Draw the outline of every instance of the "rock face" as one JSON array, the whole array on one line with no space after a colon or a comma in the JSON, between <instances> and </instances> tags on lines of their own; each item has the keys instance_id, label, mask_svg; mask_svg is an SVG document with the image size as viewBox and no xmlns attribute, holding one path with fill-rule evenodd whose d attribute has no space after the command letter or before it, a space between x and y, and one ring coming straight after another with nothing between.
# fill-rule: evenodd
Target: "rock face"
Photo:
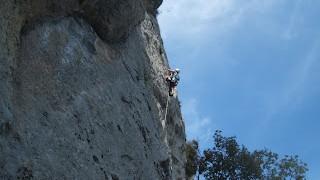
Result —
<instances>
[{"instance_id":1,"label":"rock face","mask_svg":"<svg viewBox=\"0 0 320 180\"><path fill-rule=\"evenodd\" d=\"M185 135L178 97L168 97L168 87L163 78L164 70L168 65L157 22L153 14L162 2L161 0L95 0L48 0L20 1L5 0L0 7L0 24L0 124L0 179L172 179L185 179L184 164Z\"/></svg>"}]
</instances>

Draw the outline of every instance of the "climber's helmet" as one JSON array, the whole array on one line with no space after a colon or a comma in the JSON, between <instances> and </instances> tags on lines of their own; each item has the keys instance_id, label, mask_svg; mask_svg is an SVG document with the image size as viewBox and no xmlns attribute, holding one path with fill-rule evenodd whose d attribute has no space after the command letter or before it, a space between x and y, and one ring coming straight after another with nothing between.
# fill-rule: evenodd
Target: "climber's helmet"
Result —
<instances>
[{"instance_id":1,"label":"climber's helmet","mask_svg":"<svg viewBox=\"0 0 320 180\"><path fill-rule=\"evenodd\" d=\"M175 69L176 73L179 74L180 73L180 69Z\"/></svg>"}]
</instances>

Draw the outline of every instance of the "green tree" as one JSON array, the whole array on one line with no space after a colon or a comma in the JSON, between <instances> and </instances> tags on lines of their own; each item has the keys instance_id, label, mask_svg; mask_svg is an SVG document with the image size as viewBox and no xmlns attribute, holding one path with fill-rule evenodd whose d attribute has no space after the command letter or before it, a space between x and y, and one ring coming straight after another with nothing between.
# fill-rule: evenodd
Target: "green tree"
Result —
<instances>
[{"instance_id":1,"label":"green tree","mask_svg":"<svg viewBox=\"0 0 320 180\"><path fill-rule=\"evenodd\" d=\"M275 180L280 178L278 177L279 171L279 162L278 164L279 155L267 149L263 149L265 150L256 150L253 152L259 164L262 171L262 175L263 179L273 179Z\"/></svg>"},{"instance_id":2,"label":"green tree","mask_svg":"<svg viewBox=\"0 0 320 180\"><path fill-rule=\"evenodd\" d=\"M286 179L294 179L299 180L306 179L305 174L308 170L307 164L298 159L298 155L292 156L285 155L284 159L279 159L279 155L276 153L270 151L270 150L265 149L258 151L254 151L255 156L259 159L260 168L262 169L263 173L263 179L277 180L278 178L279 180Z\"/></svg>"},{"instance_id":3,"label":"green tree","mask_svg":"<svg viewBox=\"0 0 320 180\"><path fill-rule=\"evenodd\" d=\"M212 149L208 149L203 152L203 156L201 159L201 165L203 166L202 171L203 174L206 179L261 179L261 170L259 164L254 155L247 150L244 146L240 146L237 142L235 137L224 137L221 135L221 131L216 131L214 135L214 146Z\"/></svg>"},{"instance_id":4,"label":"green tree","mask_svg":"<svg viewBox=\"0 0 320 180\"><path fill-rule=\"evenodd\" d=\"M298 159L298 157L297 155L293 156L290 156L286 155L282 160L281 158L279 165L280 171L279 176L280 178L284 178L286 177L290 179L294 179L299 180L306 179L305 174L308 171L307 164Z\"/></svg>"},{"instance_id":5,"label":"green tree","mask_svg":"<svg viewBox=\"0 0 320 180\"><path fill-rule=\"evenodd\" d=\"M203 155L195 155L194 153L188 158L194 158L198 159L197 164L192 166L192 175L196 174L196 171L207 179L231 179L229 180L238 179L264 179L271 180L296 179L301 180L306 178L304 174L308 171L307 164L299 160L298 156L286 156L282 159L279 158L279 155L267 149L250 152L244 145L239 145L236 140L236 137L226 137L222 136L221 131L216 131L214 135L214 147L203 151ZM195 146L190 146L198 149L198 141Z\"/></svg>"}]
</instances>

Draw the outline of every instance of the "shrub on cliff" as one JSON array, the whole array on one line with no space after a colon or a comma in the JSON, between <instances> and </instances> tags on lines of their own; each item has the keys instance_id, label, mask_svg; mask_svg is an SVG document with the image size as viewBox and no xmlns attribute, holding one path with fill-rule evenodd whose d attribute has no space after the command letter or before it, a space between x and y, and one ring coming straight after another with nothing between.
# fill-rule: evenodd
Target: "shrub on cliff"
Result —
<instances>
[{"instance_id":1,"label":"shrub on cliff","mask_svg":"<svg viewBox=\"0 0 320 180\"><path fill-rule=\"evenodd\" d=\"M187 161L185 169L186 173L186 175L188 179L195 175L198 169L199 159L199 149L198 142L194 140L190 141L188 141L186 145L186 153Z\"/></svg>"}]
</instances>

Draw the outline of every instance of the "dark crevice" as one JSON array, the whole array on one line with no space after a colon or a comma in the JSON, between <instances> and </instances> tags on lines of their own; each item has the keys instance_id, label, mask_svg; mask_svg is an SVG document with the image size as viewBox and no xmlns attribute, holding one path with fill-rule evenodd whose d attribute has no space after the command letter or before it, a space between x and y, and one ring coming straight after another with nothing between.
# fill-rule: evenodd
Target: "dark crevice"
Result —
<instances>
[{"instance_id":1,"label":"dark crevice","mask_svg":"<svg viewBox=\"0 0 320 180\"><path fill-rule=\"evenodd\" d=\"M97 156L93 155L92 157L95 162L99 164L100 164L99 160Z\"/></svg>"}]
</instances>

